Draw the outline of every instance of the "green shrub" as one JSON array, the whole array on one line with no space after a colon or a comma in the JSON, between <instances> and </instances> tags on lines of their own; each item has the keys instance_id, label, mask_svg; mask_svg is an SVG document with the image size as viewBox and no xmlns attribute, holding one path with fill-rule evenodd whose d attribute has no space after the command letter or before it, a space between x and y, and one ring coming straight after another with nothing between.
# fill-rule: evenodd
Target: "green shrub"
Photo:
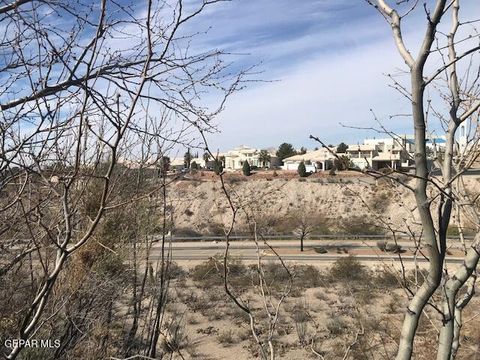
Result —
<instances>
[{"instance_id":1,"label":"green shrub","mask_svg":"<svg viewBox=\"0 0 480 360\"><path fill-rule=\"evenodd\" d=\"M328 253L328 250L326 248L322 247L315 247L313 248L315 252L320 254L324 254Z\"/></svg>"},{"instance_id":2,"label":"green shrub","mask_svg":"<svg viewBox=\"0 0 480 360\"><path fill-rule=\"evenodd\" d=\"M387 243L385 249L386 252L391 252L396 254L404 252L404 251L400 245L393 243Z\"/></svg>"},{"instance_id":3,"label":"green shrub","mask_svg":"<svg viewBox=\"0 0 480 360\"><path fill-rule=\"evenodd\" d=\"M214 171L216 175L220 175L223 171L223 166L221 161L219 160L215 160L214 165Z\"/></svg>"},{"instance_id":4,"label":"green shrub","mask_svg":"<svg viewBox=\"0 0 480 360\"><path fill-rule=\"evenodd\" d=\"M252 175L251 174L251 168L249 163L247 162L249 161L244 161L242 168L242 171L243 175L248 176Z\"/></svg>"},{"instance_id":5,"label":"green shrub","mask_svg":"<svg viewBox=\"0 0 480 360\"><path fill-rule=\"evenodd\" d=\"M305 165L303 161L299 164L297 171L300 177L306 177L307 175L307 173Z\"/></svg>"}]
</instances>

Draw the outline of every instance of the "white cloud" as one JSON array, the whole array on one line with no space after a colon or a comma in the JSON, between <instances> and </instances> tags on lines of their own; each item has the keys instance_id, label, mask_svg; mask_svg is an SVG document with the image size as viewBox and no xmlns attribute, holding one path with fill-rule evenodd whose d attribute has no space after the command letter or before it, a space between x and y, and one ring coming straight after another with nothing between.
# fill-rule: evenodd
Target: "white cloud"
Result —
<instances>
[{"instance_id":1,"label":"white cloud","mask_svg":"<svg viewBox=\"0 0 480 360\"><path fill-rule=\"evenodd\" d=\"M303 145L315 146L308 138L309 134L317 135L332 143L343 139L350 141L360 136L358 130L343 128L339 123L357 126L372 126L373 119L369 109L373 108L381 119L401 111L405 103L398 93L387 87L387 80L383 74L390 71L396 66L402 65L391 43L387 41L366 47L359 47L337 55L321 56L299 64L279 82L267 83L245 91L233 97L218 120L222 133L211 137L212 144L221 148L227 148L234 144L247 143L258 146L277 145L285 140L298 146ZM398 128L405 119L392 121L389 125Z\"/></svg>"},{"instance_id":2,"label":"white cloud","mask_svg":"<svg viewBox=\"0 0 480 360\"><path fill-rule=\"evenodd\" d=\"M405 66L396 49L388 26L378 13L373 23L371 18L357 19L350 24L337 24L322 32L317 31L286 41L275 41L265 44L256 43L251 46L257 52L271 54L271 58L265 62L265 78L280 77L281 81L262 84L243 91L230 99L225 110L217 119L221 133L209 136L210 146L224 150L241 143L259 147L276 146L285 141L301 146L313 147L318 145L308 138L312 133L331 143L360 141L366 136L382 136L374 132L342 127L339 123L361 127L377 126L369 109L372 109L389 130L401 133L409 133L413 131L411 119L407 117L389 117L396 114L408 114L410 110L409 101L387 85L391 83L384 74L398 74ZM419 11L406 23L405 40L414 55L417 51L424 35L425 23L424 13ZM480 10L471 8L472 3L466 3L467 7L462 10L470 17ZM321 49L304 56L297 50L308 48L310 42L312 49ZM290 60L279 64L274 63L277 56L291 55ZM438 57L429 62L429 69L437 68L442 63ZM396 79L408 85L408 77ZM449 20L441 28L448 28Z\"/></svg>"}]
</instances>

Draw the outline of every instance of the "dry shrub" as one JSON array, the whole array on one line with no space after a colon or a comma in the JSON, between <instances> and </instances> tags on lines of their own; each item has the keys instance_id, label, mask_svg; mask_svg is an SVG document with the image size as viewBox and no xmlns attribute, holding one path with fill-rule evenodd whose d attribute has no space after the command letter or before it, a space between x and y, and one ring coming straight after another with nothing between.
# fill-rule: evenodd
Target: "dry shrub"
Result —
<instances>
[{"instance_id":1,"label":"dry shrub","mask_svg":"<svg viewBox=\"0 0 480 360\"><path fill-rule=\"evenodd\" d=\"M398 275L400 274L395 274L395 270L387 268L388 267L383 267L382 269L378 269L374 274L374 281L375 285L381 288L396 288L400 286Z\"/></svg>"},{"instance_id":2,"label":"dry shrub","mask_svg":"<svg viewBox=\"0 0 480 360\"><path fill-rule=\"evenodd\" d=\"M227 329L229 330L222 331L219 333L217 337L219 342L224 346L230 346L235 343L237 342L237 341L232 330L231 329Z\"/></svg>"},{"instance_id":3,"label":"dry shrub","mask_svg":"<svg viewBox=\"0 0 480 360\"><path fill-rule=\"evenodd\" d=\"M294 285L302 288L302 289L319 287L325 285L326 281L325 277L315 266L309 265L296 265L293 269L293 273L295 274Z\"/></svg>"},{"instance_id":4,"label":"dry shrub","mask_svg":"<svg viewBox=\"0 0 480 360\"><path fill-rule=\"evenodd\" d=\"M166 322L163 329L162 333L161 342L160 346L164 352L171 354L177 353L177 352L190 346L190 343L187 334L185 326L185 322L183 316L174 312L171 317Z\"/></svg>"},{"instance_id":5,"label":"dry shrub","mask_svg":"<svg viewBox=\"0 0 480 360\"><path fill-rule=\"evenodd\" d=\"M364 216L349 216L341 222L339 230L345 234L350 234L355 235L359 234L368 235L384 235L384 230L376 225L370 221Z\"/></svg>"},{"instance_id":6,"label":"dry shrub","mask_svg":"<svg viewBox=\"0 0 480 360\"><path fill-rule=\"evenodd\" d=\"M224 270L223 259L219 256L215 256L205 262L194 267L190 273L190 278L198 285L204 288L209 288L213 286L220 286L224 284ZM251 284L251 270L239 260L235 259L229 259L228 266L228 277L229 283L233 286L245 289L247 287Z\"/></svg>"},{"instance_id":7,"label":"dry shrub","mask_svg":"<svg viewBox=\"0 0 480 360\"><path fill-rule=\"evenodd\" d=\"M335 261L330 269L330 275L333 280L345 281L346 280L350 281L352 280L359 281L363 280L367 280L368 276L368 272L366 268L357 260L355 256L351 255L347 257L343 257Z\"/></svg>"},{"instance_id":8,"label":"dry shrub","mask_svg":"<svg viewBox=\"0 0 480 360\"><path fill-rule=\"evenodd\" d=\"M336 336L341 335L348 329L348 325L343 318L336 316L333 317L328 321L326 325L327 329L330 333L332 335Z\"/></svg>"}]
</instances>

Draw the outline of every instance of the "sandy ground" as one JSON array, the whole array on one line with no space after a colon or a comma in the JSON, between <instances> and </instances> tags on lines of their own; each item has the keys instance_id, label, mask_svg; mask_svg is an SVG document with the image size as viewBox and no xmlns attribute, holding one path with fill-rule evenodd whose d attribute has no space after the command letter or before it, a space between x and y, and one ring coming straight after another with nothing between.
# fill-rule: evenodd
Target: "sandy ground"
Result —
<instances>
[{"instance_id":1,"label":"sandy ground","mask_svg":"<svg viewBox=\"0 0 480 360\"><path fill-rule=\"evenodd\" d=\"M345 359L383 359L393 355L404 309L408 299L405 291L388 280L384 283L371 273L370 280L350 278L331 280L328 268L322 265L319 284L308 283L306 278L296 280L298 288L290 293L282 305L274 338L278 359L317 359L312 349L327 359L342 359L348 351ZM225 294L221 285L215 285L209 280L191 280L198 264L191 262L181 264L189 269L188 278L175 280L172 284L168 318L182 318L188 340L181 352L186 359L258 359L258 350L252 339L249 324L244 315ZM480 331L480 298L476 295L464 317L469 320L464 329L465 338L458 359L473 359L472 355L479 351ZM231 289L243 299L249 299L248 305L255 314L259 336L266 336L268 323L258 288L247 286L242 287L234 284ZM419 328L419 339L416 344L416 359L430 360L436 341L436 329L425 317ZM362 333L358 338L356 345L350 347L358 333ZM435 315L431 308L426 311L434 319ZM279 298L272 297L272 303L276 304ZM173 359L180 359L179 354L174 354Z\"/></svg>"}]
</instances>

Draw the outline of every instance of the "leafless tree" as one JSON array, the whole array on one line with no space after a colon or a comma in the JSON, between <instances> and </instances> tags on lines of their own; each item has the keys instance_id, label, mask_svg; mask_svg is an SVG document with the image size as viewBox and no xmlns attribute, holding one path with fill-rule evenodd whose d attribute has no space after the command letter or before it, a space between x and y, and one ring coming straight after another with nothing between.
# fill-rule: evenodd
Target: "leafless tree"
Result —
<instances>
[{"instance_id":1,"label":"leafless tree","mask_svg":"<svg viewBox=\"0 0 480 360\"><path fill-rule=\"evenodd\" d=\"M53 1L22 0L2 3L0 13L3 35L0 41L1 54L0 133L0 232L2 251L0 276L7 277L26 271L21 281L28 283L31 290L19 302L25 304L16 314L8 314L15 324L4 334L25 340L35 335L50 318L58 313L51 302L61 279L72 277L69 266L73 258L93 241L109 247L97 240L98 230L112 212L149 196L166 186L164 181L157 186L144 180L133 194L126 190L135 183L133 173L143 177L141 169L152 167L176 144L189 144L192 140L191 131L199 127L208 132L212 128L211 119L222 110L226 98L241 86L243 72L229 73L220 51L193 52L190 45L195 39L186 26L206 8L222 0L204 0L195 5L179 0L168 1L122 2L101 0L93 4L89 1ZM218 96L218 106L211 108L202 105L202 95L207 89ZM15 359L24 348L18 346L6 350L7 359ZM154 331L149 354L154 356L158 331ZM165 262L161 261L161 275L165 280ZM164 300L160 294L160 308Z\"/></svg>"},{"instance_id":2,"label":"leafless tree","mask_svg":"<svg viewBox=\"0 0 480 360\"><path fill-rule=\"evenodd\" d=\"M408 86L394 79L394 87L403 93L410 102L414 129L415 155L415 184L411 189L414 193L422 226L423 240L428 250L429 266L427 279L410 300L405 316L397 355L397 359L411 359L417 327L423 310L439 287L444 298L443 305L439 310L441 317L441 325L437 359L450 359L455 357L461 321L461 310L472 296L458 297L459 291L471 279L471 290L475 282L474 273L480 257L480 243L478 209L459 184L464 174L478 155L478 138L476 121L480 105L479 91L478 34L473 26L479 19L460 19L460 0L440 0L424 4L426 19L425 32L417 54L413 55L403 32L403 20L416 11L421 11L418 2L402 1L394 8L386 0L369 1L390 24L396 47L407 68ZM458 205L472 220L477 232L474 242L466 249L464 262L454 274L449 273L445 261L447 245L447 232L453 209ZM441 175L435 176L430 172L427 156L427 142L429 135L427 127L428 116L438 119L446 137L445 152L439 160ZM475 125L468 144L459 144L457 131L471 123ZM427 96L427 91L437 92L440 102L448 107L446 113ZM450 20L450 29L444 30L439 23ZM442 65L435 69L439 61Z\"/></svg>"},{"instance_id":3,"label":"leafless tree","mask_svg":"<svg viewBox=\"0 0 480 360\"><path fill-rule=\"evenodd\" d=\"M258 347L259 358L266 360L268 359L275 360L277 352L274 343L281 308L292 289L293 281L293 275L286 264L274 249L258 231L254 211L250 208L249 203L245 203L240 195L235 192L233 188L228 188L223 171L218 174L222 192L225 197L231 215L225 233L225 246L223 256L223 283L225 292L235 305L248 316L252 336ZM251 229L256 248L257 261L256 266L255 288L262 304L261 311L257 311L250 305L248 300L243 298L231 284L229 270L231 236L234 230L239 212L243 212ZM272 251L287 277L286 283L281 285L281 291L275 291L267 280L264 262L262 258L262 249L260 243ZM202 137L205 150L216 162L220 159L210 149L203 130L199 129ZM261 335L259 320L262 311L267 320L265 333Z\"/></svg>"}]
</instances>

